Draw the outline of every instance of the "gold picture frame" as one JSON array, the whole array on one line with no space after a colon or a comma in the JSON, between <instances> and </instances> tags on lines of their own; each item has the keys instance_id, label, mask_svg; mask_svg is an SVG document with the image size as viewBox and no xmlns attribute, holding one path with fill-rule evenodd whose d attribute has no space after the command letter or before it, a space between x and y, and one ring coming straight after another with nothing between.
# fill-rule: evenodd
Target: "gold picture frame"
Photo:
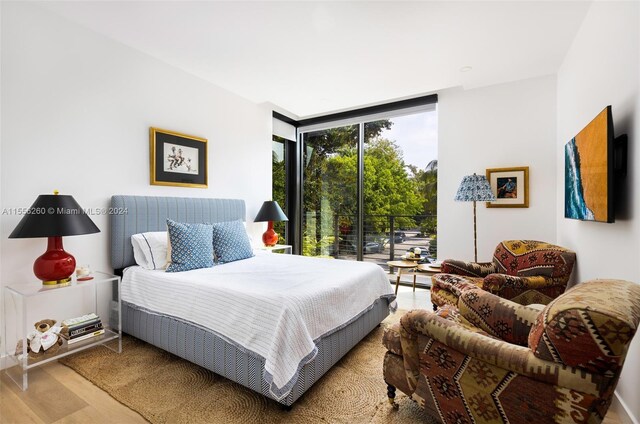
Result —
<instances>
[{"instance_id":1,"label":"gold picture frame","mask_svg":"<svg viewBox=\"0 0 640 424\"><path fill-rule=\"evenodd\" d=\"M154 185L204 188L208 188L208 144L207 139L164 129L150 127L150 184Z\"/></svg>"},{"instance_id":2,"label":"gold picture frame","mask_svg":"<svg viewBox=\"0 0 640 424\"><path fill-rule=\"evenodd\" d=\"M492 168L486 170L486 177L496 198L496 201L485 203L488 208L529 208L529 167L512 167L510 168Z\"/></svg>"}]
</instances>

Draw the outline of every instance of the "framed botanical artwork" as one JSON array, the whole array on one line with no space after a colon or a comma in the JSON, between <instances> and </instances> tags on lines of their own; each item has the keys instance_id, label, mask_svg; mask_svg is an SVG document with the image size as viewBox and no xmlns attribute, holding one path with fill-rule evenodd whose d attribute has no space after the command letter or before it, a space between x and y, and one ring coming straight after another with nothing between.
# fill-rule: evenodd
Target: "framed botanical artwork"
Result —
<instances>
[{"instance_id":1,"label":"framed botanical artwork","mask_svg":"<svg viewBox=\"0 0 640 424\"><path fill-rule=\"evenodd\" d=\"M150 181L152 185L158 185L205 188L208 186L207 139L152 127L150 127Z\"/></svg>"},{"instance_id":2,"label":"framed botanical artwork","mask_svg":"<svg viewBox=\"0 0 640 424\"><path fill-rule=\"evenodd\" d=\"M514 167L512 168L494 168L486 170L486 176L497 201L487 202L487 208L529 208L529 167Z\"/></svg>"}]
</instances>

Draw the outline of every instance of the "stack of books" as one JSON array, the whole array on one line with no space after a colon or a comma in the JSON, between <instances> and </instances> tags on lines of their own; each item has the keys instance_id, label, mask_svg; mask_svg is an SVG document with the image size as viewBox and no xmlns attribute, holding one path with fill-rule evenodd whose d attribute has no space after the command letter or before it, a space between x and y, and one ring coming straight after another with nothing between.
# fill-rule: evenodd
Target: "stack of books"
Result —
<instances>
[{"instance_id":1,"label":"stack of books","mask_svg":"<svg viewBox=\"0 0 640 424\"><path fill-rule=\"evenodd\" d=\"M86 340L104 334L105 330L99 316L94 313L92 313L80 317L72 318L62 321L63 329L60 335L66 339L68 344L71 344Z\"/></svg>"}]
</instances>

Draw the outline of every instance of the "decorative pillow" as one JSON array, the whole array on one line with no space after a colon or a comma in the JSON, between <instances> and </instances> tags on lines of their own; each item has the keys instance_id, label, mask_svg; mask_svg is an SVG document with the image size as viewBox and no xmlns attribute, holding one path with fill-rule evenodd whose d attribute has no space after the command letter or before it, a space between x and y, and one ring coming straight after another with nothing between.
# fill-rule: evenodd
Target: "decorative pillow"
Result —
<instances>
[{"instance_id":1,"label":"decorative pillow","mask_svg":"<svg viewBox=\"0 0 640 424\"><path fill-rule=\"evenodd\" d=\"M213 224L213 248L219 262L226 263L248 258L254 256L250 241L245 228L241 220L236 221L222 222Z\"/></svg>"},{"instance_id":2,"label":"decorative pillow","mask_svg":"<svg viewBox=\"0 0 640 424\"><path fill-rule=\"evenodd\" d=\"M213 234L213 230L211 224L195 224L179 223L167 218L167 224L171 247L171 262L167 267L166 272L179 272L195 269L212 267L214 265L213 260L213 247L211 242Z\"/></svg>"},{"instance_id":3,"label":"decorative pillow","mask_svg":"<svg viewBox=\"0 0 640 424\"><path fill-rule=\"evenodd\" d=\"M165 269L167 265L169 256L167 252L168 244L168 235L166 231L160 232L148 232L131 235L131 241L133 248L135 260L137 264L146 269L156 270L157 269Z\"/></svg>"}]
</instances>

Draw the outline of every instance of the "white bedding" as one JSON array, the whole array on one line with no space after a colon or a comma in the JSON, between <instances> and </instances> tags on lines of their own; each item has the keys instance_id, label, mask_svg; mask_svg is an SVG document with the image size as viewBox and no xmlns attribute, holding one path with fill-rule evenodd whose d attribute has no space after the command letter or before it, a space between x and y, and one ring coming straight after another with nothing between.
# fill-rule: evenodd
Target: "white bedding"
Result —
<instances>
[{"instance_id":1,"label":"white bedding","mask_svg":"<svg viewBox=\"0 0 640 424\"><path fill-rule=\"evenodd\" d=\"M296 378L299 368L315 356L317 349L313 341L358 317L380 297L394 297L388 277L379 266L371 263L324 259L282 254L262 254L251 258L209 268L177 273L167 273L161 270L146 270L138 266L126 269L122 282L122 300L152 312L179 318L210 329L237 345L265 358L265 378L271 382L271 393L280 400L287 395Z\"/></svg>"}]
</instances>

